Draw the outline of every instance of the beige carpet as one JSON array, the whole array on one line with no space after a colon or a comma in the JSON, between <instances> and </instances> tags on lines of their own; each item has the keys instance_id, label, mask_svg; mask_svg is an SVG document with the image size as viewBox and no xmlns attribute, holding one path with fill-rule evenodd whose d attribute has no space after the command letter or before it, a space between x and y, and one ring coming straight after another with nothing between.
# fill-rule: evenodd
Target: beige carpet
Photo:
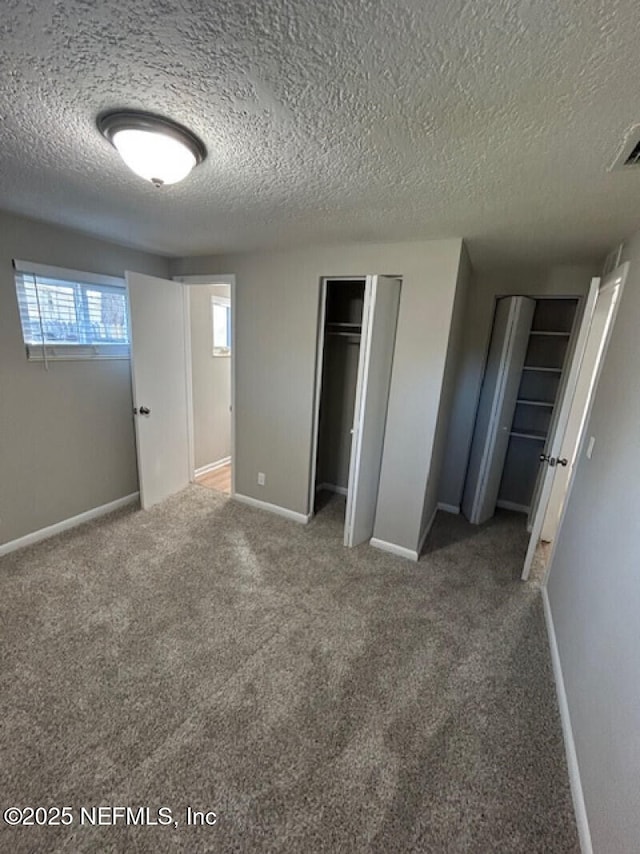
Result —
<instances>
[{"instance_id":1,"label":"beige carpet","mask_svg":"<svg viewBox=\"0 0 640 854\"><path fill-rule=\"evenodd\" d=\"M493 854L500 852L579 852L538 589L516 582L526 542L521 518L503 512L481 529L440 513L422 559L417 565L363 546L348 552L341 546L340 502L331 501L307 528L236 503L213 491L192 487L148 513L126 510L0 560L1 650L0 751L2 806L72 806L72 826L0 828L0 850L10 852L419 852ZM80 825L81 806L149 806L151 820L161 806L172 810L169 826ZM218 814L216 826L187 827L186 807Z\"/></svg>"}]
</instances>

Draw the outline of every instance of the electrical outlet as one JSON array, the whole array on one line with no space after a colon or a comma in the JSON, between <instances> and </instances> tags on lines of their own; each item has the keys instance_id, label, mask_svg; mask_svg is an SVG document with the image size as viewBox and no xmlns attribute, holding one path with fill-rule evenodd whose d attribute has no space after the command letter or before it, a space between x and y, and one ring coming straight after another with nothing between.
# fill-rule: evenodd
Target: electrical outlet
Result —
<instances>
[{"instance_id":1,"label":"electrical outlet","mask_svg":"<svg viewBox=\"0 0 640 854\"><path fill-rule=\"evenodd\" d=\"M258 485L263 486L265 485L266 480L265 473L259 471L257 479Z\"/></svg>"}]
</instances>

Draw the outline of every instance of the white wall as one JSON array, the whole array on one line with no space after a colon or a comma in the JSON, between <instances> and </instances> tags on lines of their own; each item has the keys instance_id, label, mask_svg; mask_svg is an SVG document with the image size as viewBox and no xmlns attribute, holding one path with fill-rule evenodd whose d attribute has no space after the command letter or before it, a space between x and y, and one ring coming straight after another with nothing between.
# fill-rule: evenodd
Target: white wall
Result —
<instances>
[{"instance_id":1,"label":"white wall","mask_svg":"<svg viewBox=\"0 0 640 854\"><path fill-rule=\"evenodd\" d=\"M598 272L590 266L559 266L545 270L506 270L474 272L468 289L464 315L461 351L459 357L455 392L438 492L438 501L456 507L460 505L463 491L477 407L491 333L496 298L509 295L545 296L552 295L585 296L591 279Z\"/></svg>"},{"instance_id":2,"label":"white wall","mask_svg":"<svg viewBox=\"0 0 640 854\"><path fill-rule=\"evenodd\" d=\"M137 479L129 360L104 360L51 363L47 372L42 362L27 361L21 332L12 263L14 257L45 264L123 277L126 268L164 277L168 272L168 260L81 235L72 231L0 212L0 543L5 543L137 491Z\"/></svg>"},{"instance_id":3,"label":"white wall","mask_svg":"<svg viewBox=\"0 0 640 854\"><path fill-rule=\"evenodd\" d=\"M230 456L231 450L231 357L213 357L211 296L230 297L230 285L191 285L189 290L193 395L194 456L196 470Z\"/></svg>"},{"instance_id":4,"label":"white wall","mask_svg":"<svg viewBox=\"0 0 640 854\"><path fill-rule=\"evenodd\" d=\"M635 854L640 848L640 532L638 517L640 504L640 261L640 232L626 244L623 259L632 262L585 436L597 438L591 461L579 454L574 485L559 534L548 589L594 851L609 854Z\"/></svg>"},{"instance_id":5,"label":"white wall","mask_svg":"<svg viewBox=\"0 0 640 854\"><path fill-rule=\"evenodd\" d=\"M362 275L376 273L402 276L403 280L375 532L375 537L412 550L417 548L435 433L461 249L461 239L436 241L328 246L290 251L183 259L172 264L173 275L236 273L236 488L238 492L301 513L308 513L317 330L321 277ZM266 472L266 486L257 487L257 472Z\"/></svg>"}]
</instances>

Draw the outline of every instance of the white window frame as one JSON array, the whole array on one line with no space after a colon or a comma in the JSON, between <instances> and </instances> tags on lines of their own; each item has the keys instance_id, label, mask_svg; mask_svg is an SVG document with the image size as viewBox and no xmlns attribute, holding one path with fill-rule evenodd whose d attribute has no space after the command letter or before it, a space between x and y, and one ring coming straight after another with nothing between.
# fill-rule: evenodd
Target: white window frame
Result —
<instances>
[{"instance_id":1,"label":"white window frame","mask_svg":"<svg viewBox=\"0 0 640 854\"><path fill-rule=\"evenodd\" d=\"M211 302L212 340L212 352L214 357L230 357L233 344L232 333L231 310L231 298L217 295L211 295ZM226 324L228 335L228 342L226 346L217 345L215 335L215 310L216 306L221 306L225 308L227 313L227 320Z\"/></svg>"},{"instance_id":2,"label":"white window frame","mask_svg":"<svg viewBox=\"0 0 640 854\"><path fill-rule=\"evenodd\" d=\"M48 342L37 344L24 342L28 361L64 361L108 359L130 360L130 320L128 314L127 286L124 278L40 264L24 260L14 259L13 266L16 273L80 283L84 285L105 285L122 289L127 304L127 322L129 326L129 343L59 344Z\"/></svg>"}]
</instances>

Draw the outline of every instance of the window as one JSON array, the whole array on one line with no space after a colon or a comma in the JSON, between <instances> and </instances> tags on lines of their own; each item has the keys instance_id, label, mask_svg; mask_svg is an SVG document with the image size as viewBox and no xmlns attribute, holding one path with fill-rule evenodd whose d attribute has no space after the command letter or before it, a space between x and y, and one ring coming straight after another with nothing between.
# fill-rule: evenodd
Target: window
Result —
<instances>
[{"instance_id":1,"label":"window","mask_svg":"<svg viewBox=\"0 0 640 854\"><path fill-rule=\"evenodd\" d=\"M14 260L16 288L24 341L29 359L58 359L129 358L129 332L127 295L124 281L117 278L38 265Z\"/></svg>"},{"instance_id":2,"label":"window","mask_svg":"<svg viewBox=\"0 0 640 854\"><path fill-rule=\"evenodd\" d=\"M229 356L231 352L231 317L230 298L218 296L211 296L212 314L213 340L213 356Z\"/></svg>"}]
</instances>

